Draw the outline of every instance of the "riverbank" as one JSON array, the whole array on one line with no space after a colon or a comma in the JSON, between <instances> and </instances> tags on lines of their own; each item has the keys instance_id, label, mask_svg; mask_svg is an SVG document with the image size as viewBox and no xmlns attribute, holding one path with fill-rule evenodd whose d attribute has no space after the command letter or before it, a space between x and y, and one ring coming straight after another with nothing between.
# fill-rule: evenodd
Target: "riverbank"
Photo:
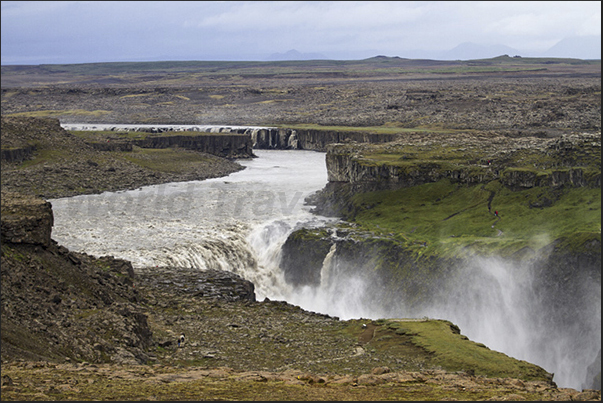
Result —
<instances>
[{"instance_id":1,"label":"riverbank","mask_svg":"<svg viewBox=\"0 0 603 403\"><path fill-rule=\"evenodd\" d=\"M113 191L137 189L143 186L173 182L200 180L224 176L242 169L241 165L231 160L206 153L190 150L169 148L155 149L133 147L129 152L119 149L103 151L97 149L81 138L70 134L64 130L56 119L32 118L12 118L2 116L2 150L31 149L22 158L11 161L2 160L2 189L39 196L47 199L73 196L83 194L97 194L107 191Z\"/></svg>"}]
</instances>

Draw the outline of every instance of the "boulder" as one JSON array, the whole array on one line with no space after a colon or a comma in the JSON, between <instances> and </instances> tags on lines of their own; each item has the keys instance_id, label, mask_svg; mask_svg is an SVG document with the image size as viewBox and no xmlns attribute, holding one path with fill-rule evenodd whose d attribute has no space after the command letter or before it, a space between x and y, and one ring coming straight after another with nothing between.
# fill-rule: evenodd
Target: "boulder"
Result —
<instances>
[{"instance_id":1,"label":"boulder","mask_svg":"<svg viewBox=\"0 0 603 403\"><path fill-rule=\"evenodd\" d=\"M24 195L10 192L2 192L1 203L1 239L3 243L41 245L46 247L50 245L53 220L53 214L51 204L45 200L31 196Z\"/></svg>"}]
</instances>

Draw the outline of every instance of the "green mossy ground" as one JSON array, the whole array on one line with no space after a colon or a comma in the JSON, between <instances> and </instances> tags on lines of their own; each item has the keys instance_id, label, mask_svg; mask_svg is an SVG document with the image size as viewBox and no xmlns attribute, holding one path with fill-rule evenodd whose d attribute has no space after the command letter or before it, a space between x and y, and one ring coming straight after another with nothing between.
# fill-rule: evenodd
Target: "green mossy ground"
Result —
<instances>
[{"instance_id":1,"label":"green mossy ground","mask_svg":"<svg viewBox=\"0 0 603 403\"><path fill-rule=\"evenodd\" d=\"M383 325L376 334L376 344L382 343L380 348L385 348L389 344L394 350L402 344L392 335L409 335L413 344L422 348L431 355L429 362L441 366L449 372L462 371L490 377L516 377L526 380L541 380L547 376L544 370L529 363L512 358L502 353L491 350L483 344L471 341L465 336L460 333L460 329L450 322L445 320L401 320L390 319L377 321Z\"/></svg>"},{"instance_id":2,"label":"green mossy ground","mask_svg":"<svg viewBox=\"0 0 603 403\"><path fill-rule=\"evenodd\" d=\"M509 255L525 247L537 250L556 240L570 239L579 233L583 242L592 239L600 240L601 218L601 193L599 188L567 188L559 189L538 187L515 192L494 181L482 186L470 186L454 184L445 179L437 182L391 191L381 191L357 194L352 198L354 209L352 220L363 228L382 234L394 233L409 243L424 246L421 250L425 253L446 254L470 245L474 251L488 254ZM498 210L498 218L494 213Z\"/></svg>"},{"instance_id":3,"label":"green mossy ground","mask_svg":"<svg viewBox=\"0 0 603 403\"><path fill-rule=\"evenodd\" d=\"M349 197L348 211L343 218L360 225L360 229L373 231L379 236L393 236L416 250L418 254L452 256L466 250L486 255L508 256L526 247L536 251L555 242L576 251L593 240L600 242L601 220L601 191L599 186L601 167L600 142L584 140L578 141L566 148L562 141L559 146L525 147L503 152L487 142L446 143L444 137L427 144L410 144L401 142L382 145L364 146L352 159L363 167L394 166L399 174L430 172L431 177L446 177L447 172L462 172L465 180L441 179L437 181L393 190L359 192ZM572 170L580 170L587 186L574 186L567 184L559 186L541 186L553 173L568 174ZM508 177L518 172L536 180L534 187L508 186Z\"/></svg>"}]
</instances>

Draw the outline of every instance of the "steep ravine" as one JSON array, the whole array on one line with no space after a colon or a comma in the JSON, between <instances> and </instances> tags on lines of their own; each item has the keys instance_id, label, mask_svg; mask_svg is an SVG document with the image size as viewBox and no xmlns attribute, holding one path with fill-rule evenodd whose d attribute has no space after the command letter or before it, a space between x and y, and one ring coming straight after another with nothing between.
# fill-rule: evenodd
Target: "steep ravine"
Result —
<instances>
[{"instance_id":1,"label":"steep ravine","mask_svg":"<svg viewBox=\"0 0 603 403\"><path fill-rule=\"evenodd\" d=\"M600 289L601 270L600 233L580 233L540 242L538 248L515 233L516 241L494 227L501 226L491 205L496 194L505 192L514 195L548 194L528 203L533 214L546 214L564 201L564 195L600 188L600 135L574 135L548 140L524 138L519 141L494 137L480 147L481 158L470 158L471 142L464 141L462 157L420 158L416 152L419 148L426 154L435 147L444 155L460 149L461 143L447 144L431 139L413 138L415 149L409 148L410 141L377 146L336 144L329 147L326 159L330 183L309 201L318 213L343 217L353 225L292 232L284 246L281 264L288 281L299 286L327 287L325 283L336 277L339 284L328 289L350 304L357 303L378 315L389 317L445 317L462 326L471 337L499 350L535 362L556 373L556 380L600 389ZM383 227L389 223L382 214L413 208L390 201L389 211L382 205L389 202L360 202L373 193L393 199L405 189L416 189L445 180L452 184L441 188L458 189L458 193L477 187L497 189L480 203L491 217L493 238L463 236L457 239L437 240L412 229L408 234ZM460 211L449 213L448 219L460 215L471 206L459 204ZM439 196L450 203L456 192ZM427 208L416 208L424 214L430 214ZM355 295L346 292L353 287Z\"/></svg>"},{"instance_id":2,"label":"steep ravine","mask_svg":"<svg viewBox=\"0 0 603 403\"><path fill-rule=\"evenodd\" d=\"M263 367L286 370L279 375L296 387L325 386L324 391L344 385L339 398L352 396L355 390L382 391L384 384L396 388L411 383L408 398L463 398L462 393L469 391L472 398L481 398L600 399L600 394L558 388L543 380L536 384L531 381L477 376L479 370L454 373L426 368L438 368L428 361L432 354L408 344L410 333L385 321L360 320L342 321L336 318L303 310L293 305L276 301L253 301L248 290L254 286L234 275L218 274L218 281L174 268L156 268L132 278L130 263L108 257L99 259L70 251L50 240L52 216L44 201L29 199L21 207L40 206L40 214L5 214L11 198L5 196L4 187L14 179L6 175L3 162L2 263L3 364L2 395L8 399L94 397L113 396L117 393L127 393L119 396L150 398L159 393L146 391L147 382L138 382L131 392L116 392L121 374L104 381L89 372L123 373L132 364L159 362L153 366L134 366L173 375L188 364L211 369L199 375L206 379L218 376L228 380L229 391L249 388L240 378L263 382L269 378ZM443 324L452 337L481 352L497 353L470 341L447 321L421 320L416 325ZM45 182L61 181L64 161L47 160L42 165ZM110 167L101 160L92 160L99 155L79 143L77 151L89 166L100 172ZM127 186L107 174L99 176L117 188L137 187L148 183L137 177ZM191 338L187 348L178 350L174 345L174 335L184 329ZM412 359L382 348L391 345L397 347L421 353L425 356ZM163 392L181 384L176 379L191 380L189 372L179 377L171 377L169 383L158 379ZM350 376L309 374L305 372L290 372L289 368L301 368L305 371L347 373L352 369L358 375ZM85 374L83 378L67 373L64 382L47 381L64 370ZM522 361L509 360L518 365L548 376L540 367ZM75 140L57 129L55 138L49 138L49 143ZM370 340L363 339L363 324L378 330ZM28 180L17 187L27 193L36 194ZM241 349L245 350L244 372L231 370L241 363ZM146 369L132 379L148 380ZM244 295L243 301L230 301L229 296ZM41 343L32 343L31 334L44 339ZM39 121L27 120L28 132ZM368 400L388 397L375 392ZM74 364L56 364L67 358ZM291 327L292 317L299 319L296 326ZM15 344L4 343L6 334ZM359 262L368 259L362 251ZM422 395L424 389L436 394ZM197 392L196 396L215 397ZM26 329L25 334L13 331ZM338 234L345 239L345 231Z\"/></svg>"},{"instance_id":3,"label":"steep ravine","mask_svg":"<svg viewBox=\"0 0 603 403\"><path fill-rule=\"evenodd\" d=\"M228 158L245 158L253 155L252 149L292 149L325 151L329 144L347 142L370 143L384 143L398 139L399 134L378 133L363 131L345 131L326 129L296 129L280 127L269 127L226 125L125 125L74 123L65 123L61 126L70 131L99 131L115 140L125 141L142 147L155 148L161 148L175 146L201 151ZM144 138L138 139L131 139L124 135L125 132L144 134ZM101 144L105 149L108 144Z\"/></svg>"}]
</instances>

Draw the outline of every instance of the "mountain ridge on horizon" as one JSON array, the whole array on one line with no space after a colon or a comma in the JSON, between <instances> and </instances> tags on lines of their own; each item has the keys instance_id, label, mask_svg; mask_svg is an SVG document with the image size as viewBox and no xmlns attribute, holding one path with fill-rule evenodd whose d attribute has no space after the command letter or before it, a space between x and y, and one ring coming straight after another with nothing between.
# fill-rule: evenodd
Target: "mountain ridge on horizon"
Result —
<instances>
[{"instance_id":1,"label":"mountain ridge on horizon","mask_svg":"<svg viewBox=\"0 0 603 403\"><path fill-rule=\"evenodd\" d=\"M414 50L402 52L395 55L388 55L375 49L355 52L353 57L344 57L342 53L337 57L327 57L324 53L312 52L301 52L295 49L291 49L285 52L275 53L262 57L250 57L245 59L205 58L183 57L171 57L167 55L138 59L70 62L62 63L26 63L20 64L14 63L2 64L2 66L32 66L55 65L84 64L119 63L170 62L191 62L195 61L206 62L264 62L320 60L331 61L357 61L364 60L379 56L412 60L457 61L467 61L488 59L506 55L511 57L534 58L552 58L588 60L601 60L601 36L589 36L564 38L546 51L542 52L524 52L508 46L499 44L487 45L470 42L464 42L449 50L443 51L434 51ZM596 51L598 57L590 58L581 57L579 49L585 46Z\"/></svg>"},{"instance_id":2,"label":"mountain ridge on horizon","mask_svg":"<svg viewBox=\"0 0 603 403\"><path fill-rule=\"evenodd\" d=\"M510 56L535 57L572 58L587 60L594 60L601 59L601 36L592 35L577 37L567 37L558 42L546 51L540 52L523 51L503 44L479 44L472 42L464 42L448 50L439 51L411 50L402 52L390 57L398 57L406 59L455 60L470 60L492 58L506 54ZM273 53L262 61L325 60L343 60L339 58L328 57L321 53L313 52L306 53L293 49L280 53ZM579 56L583 48L594 49L598 57L586 58ZM374 56L359 57L359 59L366 59ZM378 51L372 54L383 54ZM367 55L371 51L366 51Z\"/></svg>"}]
</instances>

